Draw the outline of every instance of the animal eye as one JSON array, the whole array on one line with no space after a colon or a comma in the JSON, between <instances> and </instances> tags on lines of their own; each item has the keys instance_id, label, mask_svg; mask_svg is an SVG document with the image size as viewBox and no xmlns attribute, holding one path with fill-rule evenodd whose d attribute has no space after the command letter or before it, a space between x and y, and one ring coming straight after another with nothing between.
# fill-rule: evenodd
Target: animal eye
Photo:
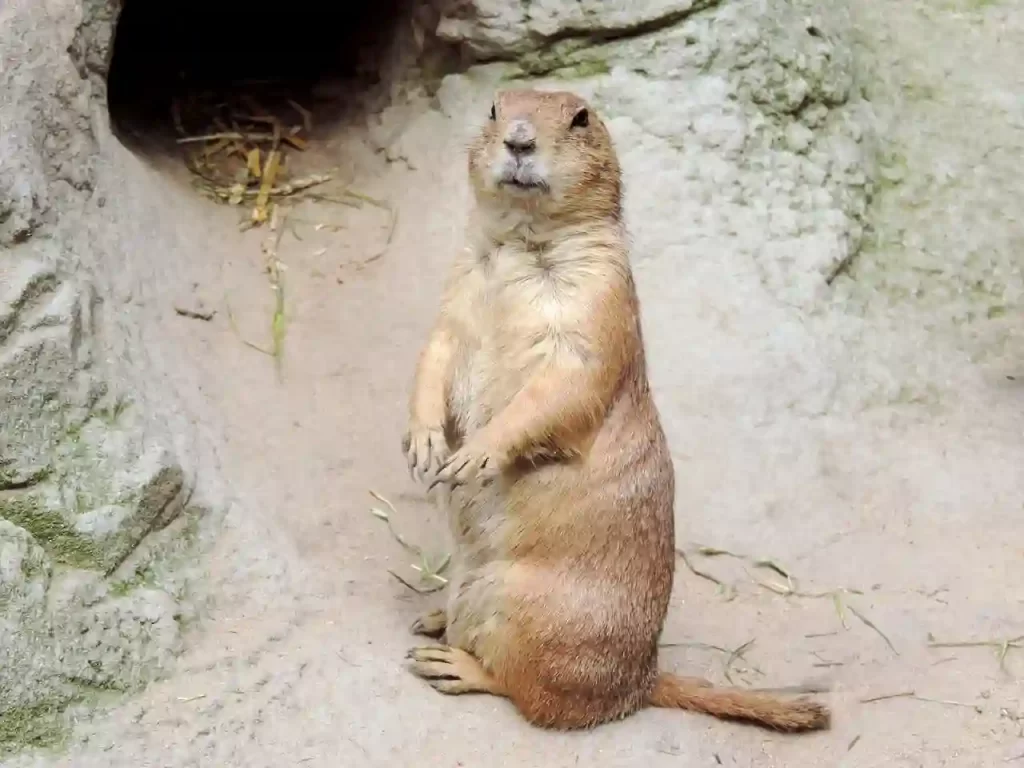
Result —
<instances>
[{"instance_id":1,"label":"animal eye","mask_svg":"<svg viewBox=\"0 0 1024 768\"><path fill-rule=\"evenodd\" d=\"M492 121L496 121L496 107L492 104L489 115L489 119Z\"/></svg>"},{"instance_id":2,"label":"animal eye","mask_svg":"<svg viewBox=\"0 0 1024 768\"><path fill-rule=\"evenodd\" d=\"M588 126L589 122L589 115L588 110L584 108L577 112L573 118L571 125L572 128L584 128Z\"/></svg>"}]
</instances>

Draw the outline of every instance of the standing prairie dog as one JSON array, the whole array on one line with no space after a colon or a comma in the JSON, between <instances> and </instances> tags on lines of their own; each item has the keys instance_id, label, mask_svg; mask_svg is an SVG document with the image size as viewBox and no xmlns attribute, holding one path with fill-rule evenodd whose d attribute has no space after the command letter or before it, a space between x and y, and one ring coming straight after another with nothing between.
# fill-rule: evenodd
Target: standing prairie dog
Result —
<instances>
[{"instance_id":1,"label":"standing prairie dog","mask_svg":"<svg viewBox=\"0 0 1024 768\"><path fill-rule=\"evenodd\" d=\"M514 90L498 93L487 122L469 151L469 174L474 193L467 248L455 259L433 330L418 363L404 448L411 470L445 487L456 549L447 610L427 614L413 625L414 633L445 638L447 644L412 648L412 671L444 694L483 692L508 697L529 722L560 729L585 728L628 715L645 706L680 708L790 731L828 728L830 716L825 706L807 699L786 700L760 692L715 688L705 681L657 671L658 641L669 604L674 568L674 471L648 381L638 305L622 218L620 168L608 131L589 106L572 93Z\"/></svg>"}]
</instances>

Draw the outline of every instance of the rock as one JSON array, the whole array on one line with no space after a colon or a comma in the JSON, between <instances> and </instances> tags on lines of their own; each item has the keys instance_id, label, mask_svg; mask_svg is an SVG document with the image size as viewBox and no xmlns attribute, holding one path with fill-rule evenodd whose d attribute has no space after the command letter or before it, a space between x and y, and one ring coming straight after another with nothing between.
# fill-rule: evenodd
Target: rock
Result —
<instances>
[{"instance_id":1,"label":"rock","mask_svg":"<svg viewBox=\"0 0 1024 768\"><path fill-rule=\"evenodd\" d=\"M872 110L854 88L854 57L845 33L850 23L844 5L784 0L733 0L719 3L658 3L614 4L615 13L586 11L588 3L514 4L473 3L459 11L457 25L442 26L448 39L458 40L486 58L511 60L508 64L478 68L476 76L452 75L442 86L437 99L454 120L472 109L481 114L492 89L511 76L539 81L543 86L573 88L593 99L605 114L622 156L627 184L626 205L634 230L637 260L679 250L683 239L692 247L714 240L748 253L756 266L762 288L789 306L812 307L828 295L827 278L860 247L875 171Z\"/></svg>"},{"instance_id":2,"label":"rock","mask_svg":"<svg viewBox=\"0 0 1024 768\"><path fill-rule=\"evenodd\" d=\"M49 697L67 695L70 691L61 681L45 642L48 625L46 601L52 573L52 564L42 549L27 532L13 524L0 519L0 615L3 619L0 623L0 717L16 708L37 703ZM29 669L46 670L42 675L25 675Z\"/></svg>"},{"instance_id":3,"label":"rock","mask_svg":"<svg viewBox=\"0 0 1024 768\"><path fill-rule=\"evenodd\" d=\"M85 216L96 181L97 136L107 131L105 109L93 112L91 98L102 91L100 76L106 68L117 5L103 0L34 2L16 0L0 5L0 232L0 454L0 742L19 737L38 716L50 715L68 702L108 690L129 690L167 671L181 646L180 616L195 614L183 579L171 573L196 543L193 461L179 446L194 444L194 437L179 431L175 402L140 350L139 321L128 309L107 313L114 281L125 276L122 242L97 236Z\"/></svg>"},{"instance_id":4,"label":"rock","mask_svg":"<svg viewBox=\"0 0 1024 768\"><path fill-rule=\"evenodd\" d=\"M814 132L808 127L798 122L793 122L788 125L785 130L785 145L791 151L797 153L805 153L814 140Z\"/></svg>"},{"instance_id":5,"label":"rock","mask_svg":"<svg viewBox=\"0 0 1024 768\"><path fill-rule=\"evenodd\" d=\"M111 597L101 574L78 571L56 572L50 558L24 529L0 519L0 650L0 735L6 718L43 704L53 706L81 696L92 688L129 690L152 678L157 671L167 669L181 645L181 629L176 618L180 614L173 598L162 590L141 588L128 594Z\"/></svg>"},{"instance_id":6,"label":"rock","mask_svg":"<svg viewBox=\"0 0 1024 768\"><path fill-rule=\"evenodd\" d=\"M598 41L616 37L634 36L676 24L695 10L713 4L715 0L579 0L572 2L557 0L542 0L531 2L503 2L499 0L475 0L458 4L441 18L435 33L443 40L462 44L480 59L507 58L536 50L554 41L570 38L580 38Z\"/></svg>"},{"instance_id":7,"label":"rock","mask_svg":"<svg viewBox=\"0 0 1024 768\"><path fill-rule=\"evenodd\" d=\"M91 341L95 296L72 278L61 281L54 270L38 260L10 261L0 267L9 292L0 305L0 327L5 329L3 352L0 356L0 406L5 424L2 486L10 492L0 499L0 516L30 531L56 563L111 571L155 525L184 487L183 472L165 447L146 445L141 425L131 417L129 402L104 396L108 386L96 376Z\"/></svg>"}]
</instances>

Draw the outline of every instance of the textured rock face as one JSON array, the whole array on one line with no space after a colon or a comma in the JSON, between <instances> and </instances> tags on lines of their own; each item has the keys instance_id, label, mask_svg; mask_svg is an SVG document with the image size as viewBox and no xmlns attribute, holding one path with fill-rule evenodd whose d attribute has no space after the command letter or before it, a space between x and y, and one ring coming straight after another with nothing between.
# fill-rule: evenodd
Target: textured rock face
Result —
<instances>
[{"instance_id":1,"label":"textured rock face","mask_svg":"<svg viewBox=\"0 0 1024 768\"><path fill-rule=\"evenodd\" d=\"M676 24L694 10L714 4L716 0L584 0L573 2L561 0L526 0L522 2L503 2L499 0L476 0L472 2L459 2L450 8L438 26L437 33L441 39L465 44L478 58L508 58L539 49L555 41L572 37L602 39L640 34Z\"/></svg>"},{"instance_id":2,"label":"textured rock face","mask_svg":"<svg viewBox=\"0 0 1024 768\"><path fill-rule=\"evenodd\" d=\"M514 60L498 76L567 80L603 108L623 158L639 259L646 252L678 247L681 235L695 244L713 239L741 238L735 245L751 255L766 288L787 305L810 306L821 300L827 285L860 246L875 169L870 115L855 83L853 54L844 35L849 24L845 4L754 0L708 3L651 1L638 3L480 2L452 9L439 26L439 36L462 44L479 57ZM479 78L451 78L442 96L452 117L492 86L480 87ZM675 219L649 220L667 197L677 203Z\"/></svg>"},{"instance_id":3,"label":"textured rock face","mask_svg":"<svg viewBox=\"0 0 1024 768\"><path fill-rule=\"evenodd\" d=\"M27 712L40 714L97 690L132 688L168 667L181 643L181 619L189 613L181 584L163 576L171 553L190 545L198 511L188 507L194 483L159 406L159 385L145 403L143 382L156 371L130 371L111 353L132 348L108 314L109 294L105 275L116 263L117 240L93 238L84 213L94 205L94 161L99 152L91 100L100 94L85 76L106 60L115 6L89 2L85 26L77 4L14 2L0 8L0 304L0 742L14 737ZM134 323L129 312L119 322ZM116 220L103 223L116 231Z\"/></svg>"}]
</instances>

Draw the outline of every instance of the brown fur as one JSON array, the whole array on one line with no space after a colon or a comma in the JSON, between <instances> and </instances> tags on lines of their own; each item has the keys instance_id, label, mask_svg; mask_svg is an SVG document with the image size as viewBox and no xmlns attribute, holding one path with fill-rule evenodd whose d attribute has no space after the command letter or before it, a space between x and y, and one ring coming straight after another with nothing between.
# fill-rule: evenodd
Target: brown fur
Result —
<instances>
[{"instance_id":1,"label":"brown fur","mask_svg":"<svg viewBox=\"0 0 1024 768\"><path fill-rule=\"evenodd\" d=\"M469 150L469 173L476 199L469 226L469 247L455 260L434 328L418 365L404 446L411 468L445 488L457 549L447 611L430 613L413 625L418 634L446 636L447 644L412 649L413 671L445 693L486 692L510 698L530 723L563 729L587 727L625 716L645 706L684 708L788 731L828 727L829 711L811 700L788 701L757 692L715 689L703 681L657 672L658 640L669 604L674 565L674 473L666 441L648 384L637 300L621 217L620 169L608 131L591 111L586 125L572 125L582 109L591 110L577 95L561 92L509 91L497 95L495 112ZM529 190L499 182L525 180Z\"/></svg>"}]
</instances>

